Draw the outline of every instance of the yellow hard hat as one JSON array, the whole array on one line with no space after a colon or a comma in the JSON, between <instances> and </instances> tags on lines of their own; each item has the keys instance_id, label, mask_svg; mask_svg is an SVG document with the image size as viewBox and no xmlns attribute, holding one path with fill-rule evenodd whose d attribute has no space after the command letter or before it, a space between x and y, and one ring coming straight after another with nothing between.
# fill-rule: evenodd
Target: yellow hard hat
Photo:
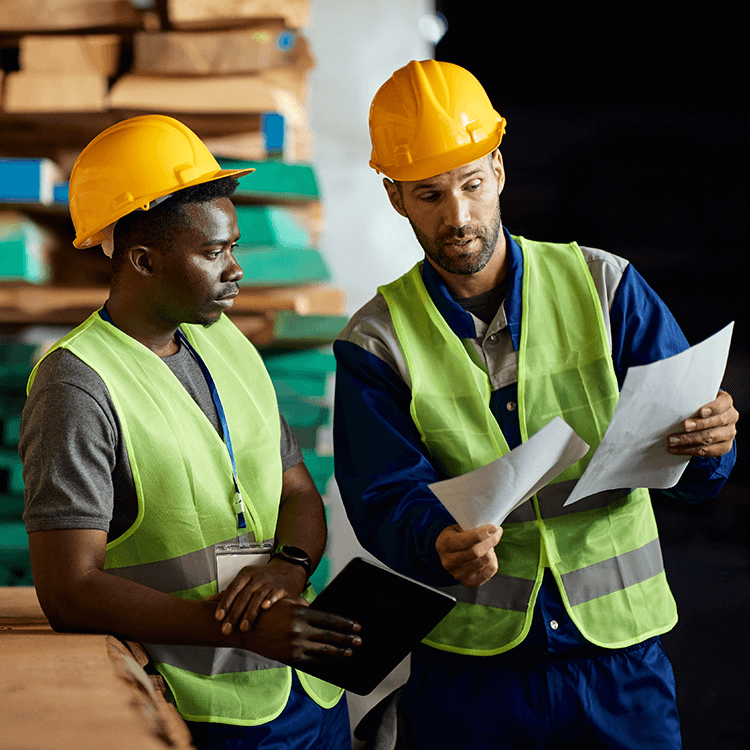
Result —
<instances>
[{"instance_id":1,"label":"yellow hard hat","mask_svg":"<svg viewBox=\"0 0 750 750\"><path fill-rule=\"evenodd\" d=\"M70 212L76 232L74 246L78 248L90 247L103 242L105 235L102 231L124 216L138 209L146 210L157 202L180 189L230 176L240 177L255 170L251 169L223 170L204 144L190 129L176 119L161 115L143 115L121 121L103 131L86 146L74 164L69 181L69 196Z\"/></svg>"},{"instance_id":2,"label":"yellow hard hat","mask_svg":"<svg viewBox=\"0 0 750 750\"><path fill-rule=\"evenodd\" d=\"M471 162L492 152L501 142L506 122L495 110L479 81L467 70L454 64L432 60L410 62L395 72L376 93L371 105L369 119L371 141L373 146L370 167L394 180L411 181L426 179Z\"/></svg>"}]
</instances>

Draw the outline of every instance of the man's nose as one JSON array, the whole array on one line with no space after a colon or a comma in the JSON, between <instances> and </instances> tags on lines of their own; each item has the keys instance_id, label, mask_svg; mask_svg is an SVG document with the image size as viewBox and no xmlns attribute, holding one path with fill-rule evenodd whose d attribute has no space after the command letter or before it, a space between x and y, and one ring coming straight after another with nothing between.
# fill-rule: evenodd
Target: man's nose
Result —
<instances>
[{"instance_id":1,"label":"man's nose","mask_svg":"<svg viewBox=\"0 0 750 750\"><path fill-rule=\"evenodd\" d=\"M226 267L222 276L222 281L229 281L238 282L242 279L244 274L241 267L235 258L233 254L230 254L230 261Z\"/></svg>"},{"instance_id":2,"label":"man's nose","mask_svg":"<svg viewBox=\"0 0 750 750\"><path fill-rule=\"evenodd\" d=\"M470 222L471 216L469 201L467 197L461 195L457 196L450 196L447 202L445 216L444 220L446 225L456 229L467 226Z\"/></svg>"}]
</instances>

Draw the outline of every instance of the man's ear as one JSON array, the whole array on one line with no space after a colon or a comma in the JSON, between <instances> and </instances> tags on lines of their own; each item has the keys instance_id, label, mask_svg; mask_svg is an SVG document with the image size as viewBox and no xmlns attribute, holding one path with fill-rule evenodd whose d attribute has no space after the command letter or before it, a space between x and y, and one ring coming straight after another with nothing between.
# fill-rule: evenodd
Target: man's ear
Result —
<instances>
[{"instance_id":1,"label":"man's ear","mask_svg":"<svg viewBox=\"0 0 750 750\"><path fill-rule=\"evenodd\" d=\"M392 206L398 213L404 217L408 217L403 206L402 194L397 185L392 181L384 177L383 183Z\"/></svg>"},{"instance_id":2,"label":"man's ear","mask_svg":"<svg viewBox=\"0 0 750 750\"><path fill-rule=\"evenodd\" d=\"M126 251L127 262L140 277L149 277L153 275L154 269L153 261L154 251L153 249L143 245L135 245Z\"/></svg>"},{"instance_id":3,"label":"man's ear","mask_svg":"<svg viewBox=\"0 0 750 750\"><path fill-rule=\"evenodd\" d=\"M492 153L492 163L493 169L497 177L499 185L498 186L498 193L501 194L505 184L505 174L502 156L498 148Z\"/></svg>"}]
</instances>

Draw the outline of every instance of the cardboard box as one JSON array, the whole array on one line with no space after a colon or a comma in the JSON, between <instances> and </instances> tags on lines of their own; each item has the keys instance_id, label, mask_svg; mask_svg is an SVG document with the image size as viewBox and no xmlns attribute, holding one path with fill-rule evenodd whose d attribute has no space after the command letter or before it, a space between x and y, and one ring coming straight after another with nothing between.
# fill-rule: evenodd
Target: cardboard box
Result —
<instances>
[{"instance_id":1,"label":"cardboard box","mask_svg":"<svg viewBox=\"0 0 750 750\"><path fill-rule=\"evenodd\" d=\"M112 77L118 72L120 60L120 36L112 34L105 35L47 36L23 36L19 43L19 62L21 71L46 73L50 72L58 74L76 72L89 73L105 78Z\"/></svg>"},{"instance_id":2,"label":"cardboard box","mask_svg":"<svg viewBox=\"0 0 750 750\"><path fill-rule=\"evenodd\" d=\"M5 83L2 110L9 113L78 112L96 112L106 109L107 80L99 75L82 73L60 74L19 71L7 74Z\"/></svg>"},{"instance_id":3,"label":"cardboard box","mask_svg":"<svg viewBox=\"0 0 750 750\"><path fill-rule=\"evenodd\" d=\"M280 21L257 25L247 29L206 32L175 31L171 32L142 32L135 34L132 72L156 75L221 75L253 73L272 68L292 67L310 70L315 63L306 40L296 32L288 29Z\"/></svg>"},{"instance_id":4,"label":"cardboard box","mask_svg":"<svg viewBox=\"0 0 750 750\"><path fill-rule=\"evenodd\" d=\"M289 28L300 28L306 25L309 19L310 7L310 0L167 0L167 15L170 23L177 29L204 28L224 28L233 26L244 25L255 19L264 19L281 18Z\"/></svg>"},{"instance_id":5,"label":"cardboard box","mask_svg":"<svg viewBox=\"0 0 750 750\"><path fill-rule=\"evenodd\" d=\"M22 0L4 0L0 14L0 32L32 32L95 29L112 27L121 28L142 28L141 12L128 0Z\"/></svg>"}]
</instances>

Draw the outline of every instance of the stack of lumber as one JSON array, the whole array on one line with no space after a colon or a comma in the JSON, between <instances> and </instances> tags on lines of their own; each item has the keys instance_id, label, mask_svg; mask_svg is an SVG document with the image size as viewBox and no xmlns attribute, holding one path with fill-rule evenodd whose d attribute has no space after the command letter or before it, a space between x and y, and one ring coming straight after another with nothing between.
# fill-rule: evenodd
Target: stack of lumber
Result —
<instances>
[{"instance_id":1,"label":"stack of lumber","mask_svg":"<svg viewBox=\"0 0 750 750\"><path fill-rule=\"evenodd\" d=\"M51 628L39 605L33 587L0 588L0 671L3 676L0 692L3 721L0 748L44 748L48 750L71 750L86 747L114 750L187 750L193 747L188 729L174 707L166 701L143 669L142 649L136 644L125 643L110 635L56 633Z\"/></svg>"},{"instance_id":2,"label":"stack of lumber","mask_svg":"<svg viewBox=\"0 0 750 750\"><path fill-rule=\"evenodd\" d=\"M108 285L111 262L97 249L72 249L73 230L67 211L67 177L82 147L109 124L138 114L155 113L173 115L195 130L224 166L255 166L256 172L242 182L236 197L243 244L238 252L249 294L268 287L284 287L286 300L302 286L292 310L268 309L240 322L256 343L320 342L343 324L343 295L332 289L325 293L331 307L309 306L309 285L331 281L327 266L317 247L324 216L315 174L306 111L307 77L315 62L301 30L309 15L309 0L159 0L153 4L123 0L0 0L0 169L0 241L4 241L6 263L0 266L0 284L41 283L50 297L48 322L66 323L55 287L80 287L80 301L91 299L86 289ZM3 307L1 326L18 326L29 309ZM233 314L250 315L236 303ZM307 309L308 321L296 320ZM328 316L316 324L312 316Z\"/></svg>"},{"instance_id":3,"label":"stack of lumber","mask_svg":"<svg viewBox=\"0 0 750 750\"><path fill-rule=\"evenodd\" d=\"M311 160L311 143L305 111L307 76L315 63L307 42L298 29L307 21L310 0L160 0L152 11L139 11L130 0L0 0L0 133L0 155L43 148L47 157L60 161L56 151L82 147L107 125L137 113L157 111L179 117L225 157L261 159L269 152L263 136L262 116L272 112L284 117L284 143L272 143L272 151L283 150L287 160Z\"/></svg>"}]
</instances>

